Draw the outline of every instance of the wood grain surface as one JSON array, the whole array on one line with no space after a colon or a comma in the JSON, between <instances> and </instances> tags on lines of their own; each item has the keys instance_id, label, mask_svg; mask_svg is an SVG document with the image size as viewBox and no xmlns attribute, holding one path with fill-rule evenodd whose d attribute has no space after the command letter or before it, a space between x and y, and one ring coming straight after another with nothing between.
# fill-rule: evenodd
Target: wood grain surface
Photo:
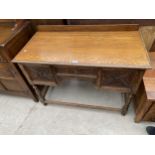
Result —
<instances>
[{"instance_id":1,"label":"wood grain surface","mask_svg":"<svg viewBox=\"0 0 155 155\"><path fill-rule=\"evenodd\" d=\"M13 25L12 21L10 24L9 19L7 23L6 24L4 19L3 23L4 21L3 25L0 24L0 93L6 93L14 95L20 95L33 98L35 100L33 101L38 101L37 97L36 95L23 76L16 65L14 65L11 61L12 59L21 49L31 37L33 34L30 22L25 22L17 24L15 22ZM0 21L1 24L2 21Z\"/></svg>"},{"instance_id":2,"label":"wood grain surface","mask_svg":"<svg viewBox=\"0 0 155 155\"><path fill-rule=\"evenodd\" d=\"M143 78L144 82L145 90L147 95L147 99L150 100L151 100L155 101L155 52L150 52L152 53L149 53L150 58L151 62L150 60L152 68L152 69L146 71Z\"/></svg>"},{"instance_id":3,"label":"wood grain surface","mask_svg":"<svg viewBox=\"0 0 155 155\"><path fill-rule=\"evenodd\" d=\"M87 32L79 32L73 31L75 32L36 32L32 38L16 57L12 62L18 62L31 63L67 65L92 66L105 67L128 68L150 68L149 58L145 49L140 35L138 31L111 31L105 32L107 31Z\"/></svg>"},{"instance_id":4,"label":"wood grain surface","mask_svg":"<svg viewBox=\"0 0 155 155\"><path fill-rule=\"evenodd\" d=\"M7 39L8 39L9 36L13 33L12 28L14 27L10 26L0 26L0 43L2 43Z\"/></svg>"}]
</instances>

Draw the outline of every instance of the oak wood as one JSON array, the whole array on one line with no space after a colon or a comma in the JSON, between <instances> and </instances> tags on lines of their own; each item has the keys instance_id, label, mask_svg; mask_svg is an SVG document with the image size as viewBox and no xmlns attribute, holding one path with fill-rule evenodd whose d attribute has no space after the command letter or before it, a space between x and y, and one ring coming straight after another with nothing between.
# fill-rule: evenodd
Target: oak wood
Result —
<instances>
[{"instance_id":1,"label":"oak wood","mask_svg":"<svg viewBox=\"0 0 155 155\"><path fill-rule=\"evenodd\" d=\"M5 93L12 94L20 95L30 97L37 101L37 99L34 92L30 87L26 80L18 69L18 67L11 62L12 59L19 51L32 35L31 26L32 25L28 22L20 22L19 24L13 23L16 25L9 24L5 25L3 22L3 25L0 25L0 79L1 87L5 88L3 90L1 89L1 92Z\"/></svg>"},{"instance_id":2,"label":"oak wood","mask_svg":"<svg viewBox=\"0 0 155 155\"><path fill-rule=\"evenodd\" d=\"M0 81L0 90L2 91L6 91L7 89L4 84Z\"/></svg>"},{"instance_id":3,"label":"oak wood","mask_svg":"<svg viewBox=\"0 0 155 155\"><path fill-rule=\"evenodd\" d=\"M152 102L151 107L150 105L149 109L147 113L146 112L144 117L143 120L146 121L154 121L155 123L155 102Z\"/></svg>"},{"instance_id":4,"label":"oak wood","mask_svg":"<svg viewBox=\"0 0 155 155\"><path fill-rule=\"evenodd\" d=\"M147 95L147 99L150 100L155 100L155 52L151 52L150 54L149 52L151 62L152 68L151 70L147 70L145 73L143 78L144 82L145 90Z\"/></svg>"},{"instance_id":5,"label":"oak wood","mask_svg":"<svg viewBox=\"0 0 155 155\"><path fill-rule=\"evenodd\" d=\"M131 89L127 87L119 86L118 86L110 85L112 86L106 85L102 86L101 85L101 89L106 90L111 90L123 93L127 93L131 91Z\"/></svg>"},{"instance_id":6,"label":"oak wood","mask_svg":"<svg viewBox=\"0 0 155 155\"><path fill-rule=\"evenodd\" d=\"M141 120L148 121L155 121L155 110L153 105L155 100L155 52L153 52L149 53L149 54L151 62L152 69L145 71L144 77L143 78L143 82L141 82L141 86L139 88L135 97L135 106L136 114L135 121L138 122L143 121Z\"/></svg>"},{"instance_id":7,"label":"oak wood","mask_svg":"<svg viewBox=\"0 0 155 155\"><path fill-rule=\"evenodd\" d=\"M13 62L35 63L46 64L53 64L85 66L92 66L122 68L150 68L149 59L138 31L111 31L109 32L37 32L28 43L15 58Z\"/></svg>"},{"instance_id":8,"label":"oak wood","mask_svg":"<svg viewBox=\"0 0 155 155\"><path fill-rule=\"evenodd\" d=\"M52 86L56 86L56 83L53 81L47 81L39 80L41 81L37 80L33 80L33 82L32 80L33 84L38 85L43 85Z\"/></svg>"},{"instance_id":9,"label":"oak wood","mask_svg":"<svg viewBox=\"0 0 155 155\"><path fill-rule=\"evenodd\" d=\"M41 94L44 98L45 97L47 92L49 88L49 86L41 86L41 88L38 87L39 90L40 88Z\"/></svg>"},{"instance_id":10,"label":"oak wood","mask_svg":"<svg viewBox=\"0 0 155 155\"><path fill-rule=\"evenodd\" d=\"M0 43L2 43L7 39L8 39L13 32L12 28L13 30L13 27L11 26L0 26Z\"/></svg>"},{"instance_id":11,"label":"oak wood","mask_svg":"<svg viewBox=\"0 0 155 155\"><path fill-rule=\"evenodd\" d=\"M50 65L28 64L24 64L26 63L20 64L19 62L19 66L29 82L35 90L38 95L40 100L43 104L47 104L48 101L46 100L39 89L40 85L49 86L54 86L54 85L50 79L51 79L52 73L50 77L49 72L47 69L51 67L56 69L55 76L57 77L61 77L60 72L63 73L72 73L71 75L69 74L67 75L73 77L74 74L75 78L79 79L79 76L78 76L80 73L80 76L86 73L87 72L88 73L88 70L92 71L97 70L94 72L90 72L96 74L96 80L98 81L97 71L99 71L101 73L99 78L100 84L98 85L99 89L109 89L113 91L118 91L126 93L130 93L130 97L126 103L127 106L123 106L123 108L119 110L122 111L122 114L125 115L127 111L127 109L131 101L131 98L135 92L136 91L131 91L136 89L138 84L141 78L135 78L135 74L137 77L137 71L140 72L141 74L142 70L138 71L139 70L119 69L105 69L101 68L85 67L84 68L80 66L72 67L74 66L63 66L61 67L56 65L54 66ZM102 73L106 74L110 79L107 82L109 83L102 82L103 80L102 76L104 75ZM37 78L38 77L33 75L37 73L37 72L40 74L38 74L40 81L36 80L33 80ZM75 105L79 106L79 104L71 103L66 103L69 105ZM120 83L120 81L125 81L122 83L123 84L118 86L118 83ZM86 78L91 78L93 77L89 77L89 73ZM130 81L132 85L129 85L131 84L126 81ZM126 87L122 87L124 83ZM103 107L102 107L101 108L105 109L107 109ZM75 72L73 72L73 70L74 68ZM49 77L47 78L45 80L45 77ZM94 107L95 109L95 106L92 106L92 108ZM31 72L28 70L31 69ZM128 73L132 73L131 75ZM89 105L85 107L89 107ZM64 79L64 78L65 77L61 78ZM136 85L136 88L133 87L135 87ZM109 109L107 108L108 111Z\"/></svg>"},{"instance_id":12,"label":"oak wood","mask_svg":"<svg viewBox=\"0 0 155 155\"><path fill-rule=\"evenodd\" d=\"M39 89L40 85L45 85L49 86L53 82L59 84L60 80L58 79L60 78L64 79L64 77L69 78L87 78L92 80L96 85L99 89L107 88L111 90L119 91L124 92L128 94L126 98L127 101L121 110L123 115L126 114L129 105L133 96L136 92L140 83L142 74L141 74L145 69L150 67L148 55L144 47L144 44L138 31L137 26L104 26L44 26L38 26L38 30L32 38L15 58L13 62L17 63L21 69L23 73L38 95L40 101L45 104L52 101L47 101L43 96ZM84 106L74 103L64 103L71 105ZM98 107L102 108L106 109L106 107Z\"/></svg>"},{"instance_id":13,"label":"oak wood","mask_svg":"<svg viewBox=\"0 0 155 155\"><path fill-rule=\"evenodd\" d=\"M154 39L150 49L150 51L155 51L155 32L154 34Z\"/></svg>"},{"instance_id":14,"label":"oak wood","mask_svg":"<svg viewBox=\"0 0 155 155\"><path fill-rule=\"evenodd\" d=\"M30 21L31 21L33 25L48 25L46 24L51 25L64 25L66 23L65 19L30 19Z\"/></svg>"},{"instance_id":15,"label":"oak wood","mask_svg":"<svg viewBox=\"0 0 155 155\"><path fill-rule=\"evenodd\" d=\"M148 100L147 99L146 91L145 90L143 81L142 81L140 86L135 96L135 103L134 101L135 105L134 103L135 109L135 114L136 114L135 118L135 122L139 122L143 120L144 120L144 116L147 114L150 109L151 105L152 107L152 102Z\"/></svg>"},{"instance_id":16,"label":"oak wood","mask_svg":"<svg viewBox=\"0 0 155 155\"><path fill-rule=\"evenodd\" d=\"M153 49L155 38L155 26L142 26L144 27L140 27L140 32L142 36L143 40L145 44L146 49L149 51L153 51ZM155 48L154 49L155 51Z\"/></svg>"},{"instance_id":17,"label":"oak wood","mask_svg":"<svg viewBox=\"0 0 155 155\"><path fill-rule=\"evenodd\" d=\"M155 19L67 19L67 23L73 25L92 25L96 24L97 26L97 24L101 25L105 24L103 25L112 24L138 24L142 26L153 25L155 25Z\"/></svg>"},{"instance_id":18,"label":"oak wood","mask_svg":"<svg viewBox=\"0 0 155 155\"><path fill-rule=\"evenodd\" d=\"M155 50L154 52L150 52L149 54L151 66L154 71L155 67Z\"/></svg>"},{"instance_id":19,"label":"oak wood","mask_svg":"<svg viewBox=\"0 0 155 155\"><path fill-rule=\"evenodd\" d=\"M47 100L46 99L45 104L49 104L64 105L73 106L77 107L90 108L104 110L116 111L120 112L122 110L120 108L116 108L103 106L98 105L86 104L78 103L68 102L62 101L58 100L60 101L56 100Z\"/></svg>"},{"instance_id":20,"label":"oak wood","mask_svg":"<svg viewBox=\"0 0 155 155\"><path fill-rule=\"evenodd\" d=\"M14 77L11 71L10 66L8 63L1 63L0 66L0 78L8 78L12 79Z\"/></svg>"},{"instance_id":21,"label":"oak wood","mask_svg":"<svg viewBox=\"0 0 155 155\"><path fill-rule=\"evenodd\" d=\"M79 26L73 25L38 25L36 28L37 31L44 31L42 32L48 31L46 32L53 31L59 31L57 32L65 31L69 32L74 31L81 31L79 32L84 31L88 32L93 31L97 32L100 31L137 31L139 29L139 25L135 24L118 24L116 25L103 25L105 26L101 25L77 25Z\"/></svg>"}]
</instances>

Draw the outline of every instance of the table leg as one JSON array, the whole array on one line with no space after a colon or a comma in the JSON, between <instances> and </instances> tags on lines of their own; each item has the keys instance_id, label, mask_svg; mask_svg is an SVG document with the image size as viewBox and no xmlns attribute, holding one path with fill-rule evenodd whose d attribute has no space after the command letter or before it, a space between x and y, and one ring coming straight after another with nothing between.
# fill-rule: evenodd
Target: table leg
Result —
<instances>
[{"instance_id":1,"label":"table leg","mask_svg":"<svg viewBox=\"0 0 155 155\"><path fill-rule=\"evenodd\" d=\"M33 88L38 96L41 103L44 103L42 104L47 105L46 101L45 103L45 98L40 94L42 93L38 90L37 86L33 85Z\"/></svg>"},{"instance_id":2,"label":"table leg","mask_svg":"<svg viewBox=\"0 0 155 155\"><path fill-rule=\"evenodd\" d=\"M125 103L123 107L122 108L121 113L122 115L126 115L127 112L130 104L133 97L133 94L131 93L126 94L124 95L125 99Z\"/></svg>"},{"instance_id":3,"label":"table leg","mask_svg":"<svg viewBox=\"0 0 155 155\"><path fill-rule=\"evenodd\" d=\"M18 64L18 65L27 79L30 84L33 88L35 92L39 99L39 101L45 105L47 105L45 102L45 100L43 96L42 96L40 91L38 90L37 86L34 85L30 77L29 76L29 75L22 64Z\"/></svg>"}]
</instances>

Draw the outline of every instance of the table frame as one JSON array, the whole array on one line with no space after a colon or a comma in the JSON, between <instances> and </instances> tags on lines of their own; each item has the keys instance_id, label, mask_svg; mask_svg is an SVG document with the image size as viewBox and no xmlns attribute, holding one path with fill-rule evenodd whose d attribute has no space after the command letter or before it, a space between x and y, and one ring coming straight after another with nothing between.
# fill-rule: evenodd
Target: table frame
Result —
<instances>
[{"instance_id":1,"label":"table frame","mask_svg":"<svg viewBox=\"0 0 155 155\"><path fill-rule=\"evenodd\" d=\"M58 100L46 100L45 97L46 94L49 86L52 86L48 83L47 83L37 82L39 83L34 82L31 78L31 76L24 66L26 64L22 63L18 63L18 65L21 70L27 79L30 84L31 84L39 98L39 99L44 105L51 104L67 105L71 106L88 108L97 109L108 110L112 111L116 111L121 112L122 115L126 115L129 106L133 98L136 93L139 86L142 80L144 72L144 70L135 70L133 71L137 72L132 80L132 87L128 89L123 90L120 88L110 87L110 90L118 91L122 93L124 96L125 102L123 106L124 107L118 108L110 107L88 104L77 103L60 101ZM101 88L101 80L102 78L101 73L100 71L105 68L100 68L100 70L98 70L96 77L96 87ZM56 83L52 85L53 88L57 86L59 83L59 82L56 71L53 68L51 71L54 77L55 82ZM44 86L43 90L40 90L38 86L40 85L44 85ZM104 88L103 86L103 89L109 89L108 87ZM75 78L79 78L76 74L75 77ZM90 77L88 76L87 78L89 79ZM51 64L50 67L52 68ZM43 73L46 74L46 72ZM39 64L34 64L37 65ZM80 74L79 75L80 77Z\"/></svg>"}]
</instances>

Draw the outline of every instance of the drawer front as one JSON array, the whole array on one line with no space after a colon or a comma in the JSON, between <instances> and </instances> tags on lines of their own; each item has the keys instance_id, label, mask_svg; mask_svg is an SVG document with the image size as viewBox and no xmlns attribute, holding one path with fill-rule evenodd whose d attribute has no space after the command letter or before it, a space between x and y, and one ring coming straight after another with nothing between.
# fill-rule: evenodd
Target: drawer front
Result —
<instances>
[{"instance_id":1,"label":"drawer front","mask_svg":"<svg viewBox=\"0 0 155 155\"><path fill-rule=\"evenodd\" d=\"M146 121L155 121L155 103L153 103L152 107L150 109L145 115L143 120Z\"/></svg>"},{"instance_id":2,"label":"drawer front","mask_svg":"<svg viewBox=\"0 0 155 155\"><path fill-rule=\"evenodd\" d=\"M136 72L132 71L133 70L123 69L102 69L102 73L100 74L102 74L101 87L107 86L109 87L113 87L117 89L117 88L121 90L130 91L133 85L132 84L133 75L134 76Z\"/></svg>"},{"instance_id":3,"label":"drawer front","mask_svg":"<svg viewBox=\"0 0 155 155\"><path fill-rule=\"evenodd\" d=\"M115 69L103 69L102 72L103 80L106 80L108 84L109 83L116 83L114 84L119 83L121 82L123 86L124 85L130 85L130 83L131 79L130 79L132 76L133 71L129 70L117 69L113 70Z\"/></svg>"},{"instance_id":4,"label":"drawer front","mask_svg":"<svg viewBox=\"0 0 155 155\"><path fill-rule=\"evenodd\" d=\"M90 67L91 68L87 67L79 67L79 66L77 67L73 66L75 67L69 66L56 66L56 72L58 76L65 76L76 77L95 78L97 77L97 69Z\"/></svg>"},{"instance_id":5,"label":"drawer front","mask_svg":"<svg viewBox=\"0 0 155 155\"><path fill-rule=\"evenodd\" d=\"M2 63L4 64L0 64L0 78L13 78L14 77L11 71L10 65L7 63Z\"/></svg>"},{"instance_id":6,"label":"drawer front","mask_svg":"<svg viewBox=\"0 0 155 155\"><path fill-rule=\"evenodd\" d=\"M46 84L44 85L51 83L52 86L52 83L55 84L55 80L53 72L53 68L48 65L24 65L24 68L28 74L30 78L34 83L35 84Z\"/></svg>"}]
</instances>

